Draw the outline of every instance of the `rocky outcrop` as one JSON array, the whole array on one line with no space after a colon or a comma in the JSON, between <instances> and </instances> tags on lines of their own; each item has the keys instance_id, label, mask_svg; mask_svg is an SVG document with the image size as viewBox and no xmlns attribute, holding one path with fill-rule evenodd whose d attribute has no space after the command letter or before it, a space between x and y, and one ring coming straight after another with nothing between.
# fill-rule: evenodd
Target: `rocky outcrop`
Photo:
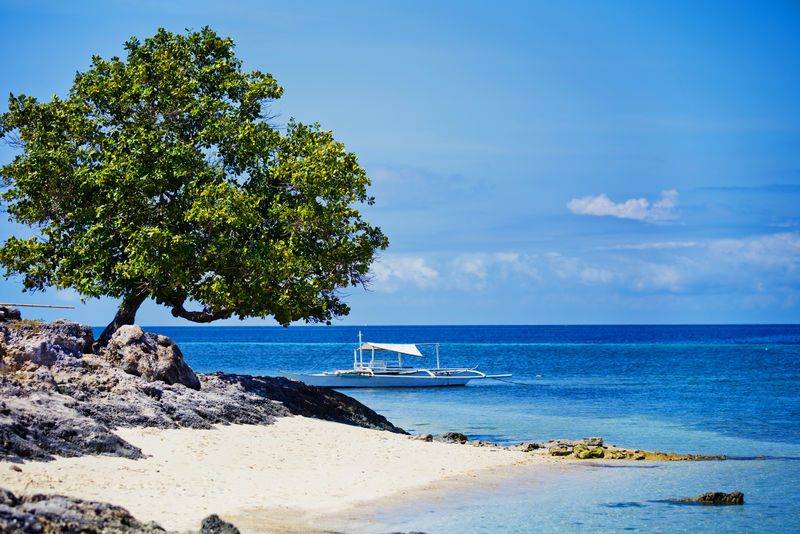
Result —
<instances>
[{"instance_id":1,"label":"rocky outcrop","mask_svg":"<svg viewBox=\"0 0 800 534\"><path fill-rule=\"evenodd\" d=\"M112 533L127 534L142 533L163 534L165 530L155 523L142 523L135 518L124 508L105 503L94 502L58 495L33 495L17 497L7 490L0 489L0 531L14 534L43 533Z\"/></svg>"},{"instance_id":2,"label":"rocky outcrop","mask_svg":"<svg viewBox=\"0 0 800 534\"><path fill-rule=\"evenodd\" d=\"M112 336L107 346L101 351L100 356L132 375L140 376L150 382L159 381L169 384L181 384L196 390L200 389L200 384L196 375L184 360L182 354L177 345L165 336L145 332L137 325L126 325L119 328Z\"/></svg>"},{"instance_id":3,"label":"rocky outcrop","mask_svg":"<svg viewBox=\"0 0 800 534\"><path fill-rule=\"evenodd\" d=\"M736 491L731 493L717 492L708 492L698 497L693 498L675 499L670 500L673 502L694 502L709 505L743 505L744 503L743 493Z\"/></svg>"},{"instance_id":4,"label":"rocky outcrop","mask_svg":"<svg viewBox=\"0 0 800 534\"><path fill-rule=\"evenodd\" d=\"M256 399L267 399L271 402L276 403L293 415L298 415L370 428L405 434L406 432L390 423L385 417L378 414L358 401L335 390L308 385L302 382L282 377L257 377L220 373L198 375L203 383L202 390L208 394L216 392L217 397L235 400L236 395L247 394L249 399L254 399L239 406L242 417L251 403Z\"/></svg>"},{"instance_id":5,"label":"rocky outcrop","mask_svg":"<svg viewBox=\"0 0 800 534\"><path fill-rule=\"evenodd\" d=\"M239 529L232 524L222 520L215 514L207 517L202 521L200 534L240 534Z\"/></svg>"},{"instance_id":6,"label":"rocky outcrop","mask_svg":"<svg viewBox=\"0 0 800 534\"><path fill-rule=\"evenodd\" d=\"M726 456L713 456L689 454L668 453L635 449L626 449L604 444L603 439L598 436L575 441L563 439L550 440L543 446L549 456L572 458L581 460L586 459L633 460L672 461L726 459Z\"/></svg>"},{"instance_id":7,"label":"rocky outcrop","mask_svg":"<svg viewBox=\"0 0 800 534\"><path fill-rule=\"evenodd\" d=\"M19 310L15 308L7 306L0 306L0 323L8 321L17 321L21 320L21 314Z\"/></svg>"},{"instance_id":8,"label":"rocky outcrop","mask_svg":"<svg viewBox=\"0 0 800 534\"><path fill-rule=\"evenodd\" d=\"M0 459L17 461L25 459L40 460L51 460L54 454L71 457L87 454L105 454L135 459L143 457L142 451L113 434L109 427L79 412L76 403L67 396L51 392L24 392L15 387L2 387L9 382L0 379L0 434Z\"/></svg>"},{"instance_id":9,"label":"rocky outcrop","mask_svg":"<svg viewBox=\"0 0 800 534\"><path fill-rule=\"evenodd\" d=\"M51 459L53 455L74 456L85 454L106 454L135 458L141 456L141 451L118 438L111 430L124 426L211 428L213 424L270 424L277 416L300 415L395 432L404 432L356 400L335 391L311 386L284 378L243 376L222 374L199 375L200 390L190 389L182 385L147 381L141 377L128 374L98 358L85 356L81 365L63 369L42 369L32 372L0 375L0 455L0 459Z\"/></svg>"},{"instance_id":10,"label":"rocky outcrop","mask_svg":"<svg viewBox=\"0 0 800 534\"><path fill-rule=\"evenodd\" d=\"M141 523L124 508L106 503L90 501L65 496L36 494L19 497L0 487L0 532L11 534L54 534L58 533L107 534L168 534L161 526L154 522ZM239 530L233 525L220 519L216 514L203 519L200 529L200 534L239 534Z\"/></svg>"},{"instance_id":11,"label":"rocky outcrop","mask_svg":"<svg viewBox=\"0 0 800 534\"><path fill-rule=\"evenodd\" d=\"M71 321L60 319L50 323L27 320L5 320L0 326L0 371L11 372L22 370L34 370L43 366L71 366L85 353L90 352L93 339L91 327ZM8 307L2 310L4 316L8 317Z\"/></svg>"},{"instance_id":12,"label":"rocky outcrop","mask_svg":"<svg viewBox=\"0 0 800 534\"><path fill-rule=\"evenodd\" d=\"M185 363L175 345L166 338L142 332L139 327L130 327L113 338L114 348L101 356L83 353L92 341L90 328L71 322L38 323L12 320L0 325L0 339L4 340L3 362L23 362L0 370L0 459L18 461L27 459L48 460L56 456L76 456L86 454L104 454L134 458L140 458L143 452L113 434L115 427L138 426L165 428L188 427L206 429L215 424L268 424L281 416L300 415L400 433L405 432L356 400L335 391L281 378L222 374L196 375ZM37 355L33 357L8 356L22 353ZM38 351L29 347L45 347Z\"/></svg>"}]
</instances>

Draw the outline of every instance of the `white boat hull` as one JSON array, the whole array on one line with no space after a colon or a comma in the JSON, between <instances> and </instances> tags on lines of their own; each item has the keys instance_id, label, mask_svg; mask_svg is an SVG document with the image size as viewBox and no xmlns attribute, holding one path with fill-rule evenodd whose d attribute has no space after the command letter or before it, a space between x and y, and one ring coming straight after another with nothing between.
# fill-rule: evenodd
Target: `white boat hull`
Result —
<instances>
[{"instance_id":1,"label":"white boat hull","mask_svg":"<svg viewBox=\"0 0 800 534\"><path fill-rule=\"evenodd\" d=\"M343 374L339 375L333 374L299 374L282 372L283 375L295 380L301 381L307 384L321 387L340 388L374 388L397 387L429 387L464 386L471 380L484 378L480 376L447 376L413 375L391 375Z\"/></svg>"}]
</instances>

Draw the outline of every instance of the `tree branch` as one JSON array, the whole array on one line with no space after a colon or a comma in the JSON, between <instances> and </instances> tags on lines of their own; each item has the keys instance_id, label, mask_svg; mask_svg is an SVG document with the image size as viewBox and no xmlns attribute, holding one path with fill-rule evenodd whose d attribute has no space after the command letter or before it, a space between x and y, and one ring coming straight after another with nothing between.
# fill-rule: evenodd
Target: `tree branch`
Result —
<instances>
[{"instance_id":1,"label":"tree branch","mask_svg":"<svg viewBox=\"0 0 800 534\"><path fill-rule=\"evenodd\" d=\"M171 312L174 317L180 317L198 323L206 323L221 319L225 319L229 318L233 315L233 311L224 309L218 310L212 310L205 308L201 311L187 311L183 305L183 300L181 302L174 304Z\"/></svg>"}]
</instances>

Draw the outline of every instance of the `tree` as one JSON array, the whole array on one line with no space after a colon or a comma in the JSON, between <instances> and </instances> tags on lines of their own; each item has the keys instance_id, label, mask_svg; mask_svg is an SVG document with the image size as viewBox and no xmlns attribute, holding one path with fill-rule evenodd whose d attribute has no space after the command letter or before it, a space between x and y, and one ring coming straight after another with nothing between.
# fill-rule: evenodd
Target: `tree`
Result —
<instances>
[{"instance_id":1,"label":"tree","mask_svg":"<svg viewBox=\"0 0 800 534\"><path fill-rule=\"evenodd\" d=\"M125 44L127 59L93 57L90 70L77 73L69 97L44 103L25 95L9 97L9 111L0 116L0 136L22 150L12 162L0 167L9 219L32 226L38 235L29 239L9 238L0 249L0 261L7 277L21 275L25 290L72 288L86 297L108 296L122 299L118 312L97 342L104 345L119 326L133 323L138 308L148 298L170 307L174 316L201 323L229 317L273 317L284 326L293 321L326 322L350 312L340 296L343 287L363 285L375 253L389 244L380 229L365 222L355 206L375 202L366 192L369 180L355 157L327 131L290 120L283 132L270 124L264 108L284 91L270 74L243 71L231 38L223 39L207 28L178 36L162 29L142 43L134 37Z\"/></svg>"}]
</instances>

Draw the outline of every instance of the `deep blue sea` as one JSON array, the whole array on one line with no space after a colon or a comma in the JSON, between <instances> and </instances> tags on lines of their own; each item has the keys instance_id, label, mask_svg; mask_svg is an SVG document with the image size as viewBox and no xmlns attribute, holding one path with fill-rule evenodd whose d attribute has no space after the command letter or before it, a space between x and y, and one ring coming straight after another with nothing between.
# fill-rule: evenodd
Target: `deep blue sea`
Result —
<instances>
[{"instance_id":1,"label":"deep blue sea","mask_svg":"<svg viewBox=\"0 0 800 534\"><path fill-rule=\"evenodd\" d=\"M460 388L343 390L409 432L422 434L461 431L471 438L509 444L525 441L602 436L608 444L652 450L729 456L728 461L620 463L610 468L591 463L519 478L497 487L468 490L431 502L380 510L371 524L358 527L357 531L496 532L581 532L585 531L704 532L800 532L800 325L696 325L688 326L375 326L353 327L148 327L177 341L187 362L198 372L220 371L256 375L279 375L279 370L313 372L350 366L360 330L365 341L394 343L439 342L442 366L475 366L487 373L514 373L508 381L484 380ZM743 491L746 505L739 507L709 507L661 502L666 499L695 496L711 491Z\"/></svg>"}]
</instances>

